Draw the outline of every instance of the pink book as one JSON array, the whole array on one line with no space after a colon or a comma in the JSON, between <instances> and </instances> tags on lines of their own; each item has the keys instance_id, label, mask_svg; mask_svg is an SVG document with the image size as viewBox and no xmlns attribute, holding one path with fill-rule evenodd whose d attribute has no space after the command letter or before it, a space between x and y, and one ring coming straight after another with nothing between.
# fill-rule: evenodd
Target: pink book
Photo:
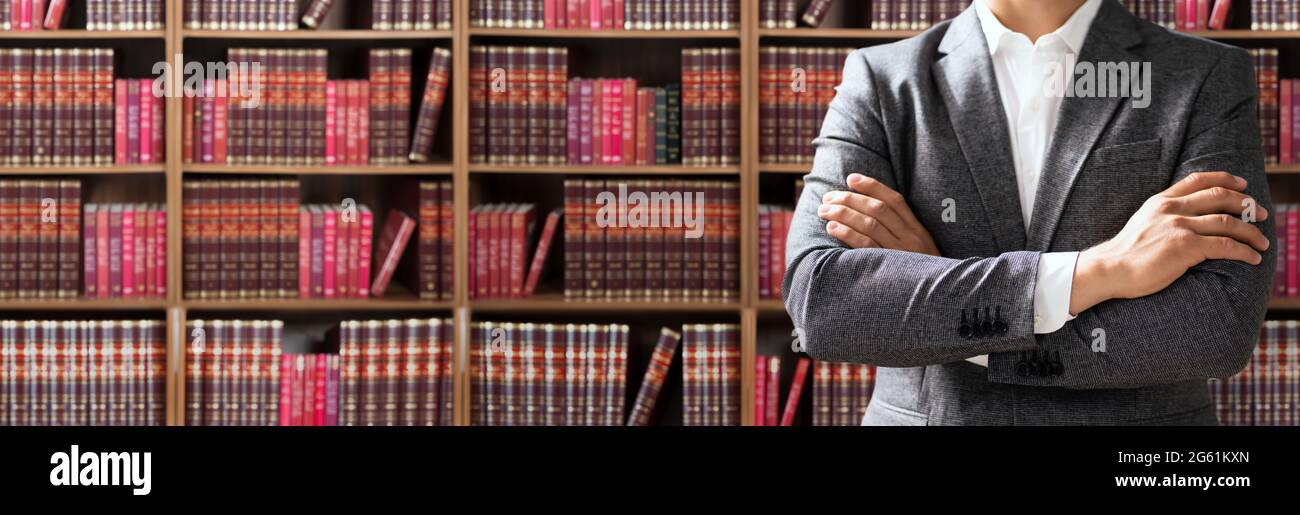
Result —
<instances>
[{"instance_id":1,"label":"pink book","mask_svg":"<svg viewBox=\"0 0 1300 515\"><path fill-rule=\"evenodd\" d=\"M333 165L337 163L336 157L337 115L337 81L327 81L326 86L326 110L325 133L325 161L327 165Z\"/></svg>"},{"instance_id":2,"label":"pink book","mask_svg":"<svg viewBox=\"0 0 1300 515\"><path fill-rule=\"evenodd\" d=\"M596 109L594 104L595 96L595 80L579 80L579 113L578 120L579 160L578 164L587 165L597 164L594 148L594 138L596 134L594 119Z\"/></svg>"},{"instance_id":3,"label":"pink book","mask_svg":"<svg viewBox=\"0 0 1300 515\"><path fill-rule=\"evenodd\" d=\"M359 297L367 297L371 294L370 287L371 263L373 239L373 214L368 207L362 206L359 209L359 232L358 237L360 244L358 250L358 281L357 288Z\"/></svg>"},{"instance_id":4,"label":"pink book","mask_svg":"<svg viewBox=\"0 0 1300 515\"><path fill-rule=\"evenodd\" d=\"M136 295L140 297L148 296L153 285L147 280L146 269L151 260L148 254L148 248L147 240L152 231L149 223L152 219L151 214L146 211L143 205L135 205L135 218L134 245L135 259L131 270L135 278L135 287Z\"/></svg>"},{"instance_id":5,"label":"pink book","mask_svg":"<svg viewBox=\"0 0 1300 515\"><path fill-rule=\"evenodd\" d=\"M1213 30L1223 30L1226 25L1226 20L1233 0L1215 0L1207 26Z\"/></svg>"},{"instance_id":6,"label":"pink book","mask_svg":"<svg viewBox=\"0 0 1300 515\"><path fill-rule=\"evenodd\" d=\"M43 29L43 21L46 11L46 0L28 0L30 4L27 12L28 16L26 23L30 26L32 30L39 31Z\"/></svg>"},{"instance_id":7,"label":"pink book","mask_svg":"<svg viewBox=\"0 0 1300 515\"><path fill-rule=\"evenodd\" d=\"M556 4L557 0L544 0L543 7L543 28L550 29L559 28L557 24L557 8Z\"/></svg>"},{"instance_id":8,"label":"pink book","mask_svg":"<svg viewBox=\"0 0 1300 515\"><path fill-rule=\"evenodd\" d=\"M105 298L110 297L109 251L109 223L110 211L107 205L101 206L96 215L96 267L98 271L96 279L97 283L98 297Z\"/></svg>"},{"instance_id":9,"label":"pink book","mask_svg":"<svg viewBox=\"0 0 1300 515\"><path fill-rule=\"evenodd\" d=\"M582 99L581 94L581 80L575 79L568 82L568 89L566 113L566 147L567 163L573 165L581 164L580 116Z\"/></svg>"},{"instance_id":10,"label":"pink book","mask_svg":"<svg viewBox=\"0 0 1300 515\"><path fill-rule=\"evenodd\" d=\"M167 221L166 210L160 207L154 211L155 220L154 227L155 236L154 240L157 247L155 254L155 260L153 273L155 274L155 294L160 297L166 296L167 287Z\"/></svg>"},{"instance_id":11,"label":"pink book","mask_svg":"<svg viewBox=\"0 0 1300 515\"><path fill-rule=\"evenodd\" d=\"M214 148L214 127L215 105L215 81L206 81L204 85L204 96L197 101L201 104L201 125L198 129L200 134L199 140L200 144L199 154L201 163L215 163Z\"/></svg>"},{"instance_id":12,"label":"pink book","mask_svg":"<svg viewBox=\"0 0 1300 515\"><path fill-rule=\"evenodd\" d=\"M622 164L633 164L635 160L636 148L636 131L635 127L637 104L637 82L633 79L622 79L621 111L621 134Z\"/></svg>"},{"instance_id":13,"label":"pink book","mask_svg":"<svg viewBox=\"0 0 1300 515\"><path fill-rule=\"evenodd\" d=\"M298 243L298 254L299 262L298 269L299 297L304 299L312 297L311 290L311 212L303 207L300 211Z\"/></svg>"},{"instance_id":14,"label":"pink book","mask_svg":"<svg viewBox=\"0 0 1300 515\"><path fill-rule=\"evenodd\" d=\"M343 144L345 157L342 161L348 164L357 164L359 141L355 136L359 131L360 123L360 116L357 98L361 86L355 81L346 81L347 85L344 103L346 111L345 120L346 126L342 131L341 140Z\"/></svg>"},{"instance_id":15,"label":"pink book","mask_svg":"<svg viewBox=\"0 0 1300 515\"><path fill-rule=\"evenodd\" d=\"M47 30L56 30L61 29L68 0L50 0L48 11L44 19L43 28Z\"/></svg>"},{"instance_id":16,"label":"pink book","mask_svg":"<svg viewBox=\"0 0 1300 515\"><path fill-rule=\"evenodd\" d=\"M616 28L614 25L615 18L614 9L614 0L600 0L601 12L601 27L605 29L611 29Z\"/></svg>"},{"instance_id":17,"label":"pink book","mask_svg":"<svg viewBox=\"0 0 1300 515\"><path fill-rule=\"evenodd\" d=\"M304 387L308 379L304 356L301 354L294 354L292 363L291 398L291 425L296 426L301 426L305 425L306 406L304 396Z\"/></svg>"},{"instance_id":18,"label":"pink book","mask_svg":"<svg viewBox=\"0 0 1300 515\"><path fill-rule=\"evenodd\" d=\"M154 164L152 133L153 129L153 104L150 100L150 79L141 79L137 84L139 95L139 162L143 164Z\"/></svg>"},{"instance_id":19,"label":"pink book","mask_svg":"<svg viewBox=\"0 0 1300 515\"><path fill-rule=\"evenodd\" d=\"M351 271L349 266L348 257L352 243L354 224L347 222L344 217L344 213L341 209L336 211L336 242L335 275L336 279L335 286L337 298L347 298L353 295L351 286L355 283L355 277L350 277Z\"/></svg>"},{"instance_id":20,"label":"pink book","mask_svg":"<svg viewBox=\"0 0 1300 515\"><path fill-rule=\"evenodd\" d=\"M122 297L133 297L135 290L135 264L136 260L135 245L135 212L133 206L127 205L122 208L121 265L122 275Z\"/></svg>"},{"instance_id":21,"label":"pink book","mask_svg":"<svg viewBox=\"0 0 1300 515\"><path fill-rule=\"evenodd\" d=\"M127 112L126 129L128 162L132 164L140 164L140 99L139 82L129 80L124 83L127 90Z\"/></svg>"},{"instance_id":22,"label":"pink book","mask_svg":"<svg viewBox=\"0 0 1300 515\"><path fill-rule=\"evenodd\" d=\"M227 163L227 138L229 97L227 93L226 84L224 80L216 80L217 96L213 99L213 115L212 134L214 163Z\"/></svg>"},{"instance_id":23,"label":"pink book","mask_svg":"<svg viewBox=\"0 0 1300 515\"><path fill-rule=\"evenodd\" d=\"M279 399L279 422L280 426L289 426L293 425L292 417L293 409L292 397L293 373L294 369L293 365L294 357L292 354L282 354L280 366Z\"/></svg>"},{"instance_id":24,"label":"pink book","mask_svg":"<svg viewBox=\"0 0 1300 515\"><path fill-rule=\"evenodd\" d=\"M625 0L613 0L613 28L618 29L625 29Z\"/></svg>"},{"instance_id":25,"label":"pink book","mask_svg":"<svg viewBox=\"0 0 1300 515\"><path fill-rule=\"evenodd\" d=\"M128 159L127 145L128 141L127 134L127 118L128 94L125 80L119 79L114 81L114 95L115 99L114 106L114 148L115 162L120 165L129 164Z\"/></svg>"},{"instance_id":26,"label":"pink book","mask_svg":"<svg viewBox=\"0 0 1300 515\"><path fill-rule=\"evenodd\" d=\"M326 354L325 358L327 365L325 403L324 407L325 417L324 425L331 426L338 426L338 392L340 368L339 365L340 356L337 354Z\"/></svg>"},{"instance_id":27,"label":"pink book","mask_svg":"<svg viewBox=\"0 0 1300 515\"><path fill-rule=\"evenodd\" d=\"M357 140L357 150L354 164L367 164L369 157L370 109L369 105L370 93L369 81L359 81L359 86L358 94L353 100L358 116L359 122L357 130L351 137Z\"/></svg>"},{"instance_id":28,"label":"pink book","mask_svg":"<svg viewBox=\"0 0 1300 515\"><path fill-rule=\"evenodd\" d=\"M767 357L768 364L767 369L768 378L766 382L768 404L766 407L766 411L763 415L765 418L765 425L770 426L778 426L778 411L781 359L778 357ZM757 410L755 417L759 417Z\"/></svg>"},{"instance_id":29,"label":"pink book","mask_svg":"<svg viewBox=\"0 0 1300 515\"><path fill-rule=\"evenodd\" d=\"M1189 26L1188 19L1189 19L1187 5L1190 0L1175 0L1175 26L1179 30L1191 30L1191 26Z\"/></svg>"},{"instance_id":30,"label":"pink book","mask_svg":"<svg viewBox=\"0 0 1300 515\"><path fill-rule=\"evenodd\" d=\"M1195 8L1196 18L1196 30L1204 30L1208 29L1208 24L1210 16L1210 0L1196 0ZM1293 9L1295 6L1288 6L1288 9Z\"/></svg>"},{"instance_id":31,"label":"pink book","mask_svg":"<svg viewBox=\"0 0 1300 515\"><path fill-rule=\"evenodd\" d=\"M314 354L313 357L315 373L313 379L313 395L314 405L313 412L314 418L312 426L325 426L326 414L326 384L328 381L328 377L327 363L325 354Z\"/></svg>"},{"instance_id":32,"label":"pink book","mask_svg":"<svg viewBox=\"0 0 1300 515\"><path fill-rule=\"evenodd\" d=\"M605 146L608 164L617 165L624 164L622 152L623 144L623 81L615 79L605 81L609 87L607 92L608 96L606 123L607 142Z\"/></svg>"},{"instance_id":33,"label":"pink book","mask_svg":"<svg viewBox=\"0 0 1300 515\"><path fill-rule=\"evenodd\" d=\"M604 28L601 23L602 17L601 0L588 0L588 4L589 28L595 30Z\"/></svg>"},{"instance_id":34,"label":"pink book","mask_svg":"<svg viewBox=\"0 0 1300 515\"><path fill-rule=\"evenodd\" d=\"M348 226L347 251L346 256L342 257L347 272L346 283L350 297L363 298L368 294L368 289L364 295L359 287L361 280L359 280L360 270L359 264L361 239L360 217L359 206L356 218Z\"/></svg>"},{"instance_id":35,"label":"pink book","mask_svg":"<svg viewBox=\"0 0 1300 515\"><path fill-rule=\"evenodd\" d=\"M755 365L754 388L754 426L766 426L766 420L765 414L767 410L767 389L766 384L768 376L767 371L767 366L768 362L767 357L762 355L756 357Z\"/></svg>"},{"instance_id":36,"label":"pink book","mask_svg":"<svg viewBox=\"0 0 1300 515\"><path fill-rule=\"evenodd\" d=\"M13 0L17 11L17 16L14 18L18 25L20 30L32 30L32 0Z\"/></svg>"},{"instance_id":37,"label":"pink book","mask_svg":"<svg viewBox=\"0 0 1300 515\"><path fill-rule=\"evenodd\" d=\"M336 253L338 233L337 220L338 211L333 208L327 208L324 214L323 267L323 297L328 298L336 298L336 268L337 264Z\"/></svg>"},{"instance_id":38,"label":"pink book","mask_svg":"<svg viewBox=\"0 0 1300 515\"><path fill-rule=\"evenodd\" d=\"M1297 264L1300 260L1295 257L1300 254L1300 209L1288 209L1287 214L1287 233L1286 250L1288 257L1287 284L1287 296L1294 297L1300 294L1300 279Z\"/></svg>"}]
</instances>

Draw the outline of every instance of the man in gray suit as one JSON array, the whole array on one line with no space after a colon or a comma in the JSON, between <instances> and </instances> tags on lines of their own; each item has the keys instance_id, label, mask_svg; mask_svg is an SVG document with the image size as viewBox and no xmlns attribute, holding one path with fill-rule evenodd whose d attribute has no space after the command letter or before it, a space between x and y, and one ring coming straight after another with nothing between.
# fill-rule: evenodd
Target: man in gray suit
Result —
<instances>
[{"instance_id":1,"label":"man in gray suit","mask_svg":"<svg viewBox=\"0 0 1300 515\"><path fill-rule=\"evenodd\" d=\"M788 237L785 302L809 355L817 359L870 363L881 366L864 424L1216 424L1216 414L1206 379L1234 375L1249 361L1266 311L1275 258L1269 196L1255 112L1257 96L1251 58L1241 49L1167 31L1133 16L1116 0L977 0L971 9L911 39L853 52L816 144L817 152ZM1062 69L1080 71L1063 88L1049 79ZM1087 67L1122 75L1117 81L1098 74L1085 82Z\"/></svg>"}]
</instances>

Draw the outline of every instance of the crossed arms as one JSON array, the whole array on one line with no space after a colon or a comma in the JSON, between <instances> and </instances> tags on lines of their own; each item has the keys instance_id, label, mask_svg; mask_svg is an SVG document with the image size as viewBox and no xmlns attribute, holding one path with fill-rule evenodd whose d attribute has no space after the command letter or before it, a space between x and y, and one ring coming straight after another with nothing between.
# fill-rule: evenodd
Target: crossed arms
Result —
<instances>
[{"instance_id":1,"label":"crossed arms","mask_svg":"<svg viewBox=\"0 0 1300 515\"><path fill-rule=\"evenodd\" d=\"M1070 300L1070 312L1079 317L1060 330L1034 338L1033 297L1039 252L1022 251L981 258L942 258L934 242L896 190L867 61L860 52L849 56L842 83L816 141L817 155L795 215L788 244L784 300L811 356L821 359L872 363L893 368L944 363L982 354L1050 348L1087 349L1091 343L1072 327L1103 327L1113 342L1105 353L1066 352L1066 374L1050 381L990 370L989 381L1018 384L1047 384L1076 388L1134 387L1233 375L1249 360L1265 310L1273 271L1267 189L1256 126L1253 72L1245 52L1226 53L1204 82L1183 142L1171 187L1148 200L1114 238L1080 253ZM974 306L1000 306L1008 331L998 338L967 339L957 333L958 313ZM1257 225L1242 222L1243 201L1256 204Z\"/></svg>"}]
</instances>

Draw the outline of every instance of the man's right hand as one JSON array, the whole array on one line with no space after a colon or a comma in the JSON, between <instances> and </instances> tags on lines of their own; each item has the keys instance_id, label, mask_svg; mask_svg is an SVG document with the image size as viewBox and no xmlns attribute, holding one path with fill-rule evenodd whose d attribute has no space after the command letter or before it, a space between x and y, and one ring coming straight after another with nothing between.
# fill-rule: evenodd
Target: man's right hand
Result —
<instances>
[{"instance_id":1,"label":"man's right hand","mask_svg":"<svg viewBox=\"0 0 1300 515\"><path fill-rule=\"evenodd\" d=\"M1244 212L1253 208L1256 221L1266 220L1268 212L1243 192L1247 185L1245 179L1223 172L1202 172L1193 174L1147 200L1115 237L1080 254L1076 266L1070 301L1070 313L1075 315L1097 304L1113 298L1138 298L1161 291L1197 264L1210 259L1228 259L1258 265L1263 257L1259 254L1269 248L1269 240L1257 227L1242 220Z\"/></svg>"}]
</instances>

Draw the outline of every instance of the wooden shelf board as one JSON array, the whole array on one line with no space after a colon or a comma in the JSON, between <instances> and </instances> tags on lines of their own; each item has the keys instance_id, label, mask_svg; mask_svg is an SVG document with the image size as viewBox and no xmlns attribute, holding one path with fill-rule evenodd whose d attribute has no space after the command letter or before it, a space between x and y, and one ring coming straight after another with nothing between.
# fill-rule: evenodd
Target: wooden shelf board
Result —
<instances>
[{"instance_id":1,"label":"wooden shelf board","mask_svg":"<svg viewBox=\"0 0 1300 515\"><path fill-rule=\"evenodd\" d=\"M758 170L762 173L800 174L800 175L808 173L812 167L812 163L779 164L775 163L766 163L757 165Z\"/></svg>"},{"instance_id":2,"label":"wooden shelf board","mask_svg":"<svg viewBox=\"0 0 1300 515\"><path fill-rule=\"evenodd\" d=\"M1285 297L1283 298L1271 298L1269 302L1269 310L1300 311L1300 297Z\"/></svg>"},{"instance_id":3,"label":"wooden shelf board","mask_svg":"<svg viewBox=\"0 0 1300 515\"><path fill-rule=\"evenodd\" d=\"M162 310L168 307L166 300L161 298L142 298L138 299L108 298L73 298L71 299L6 299L0 300L0 312L11 311L121 311Z\"/></svg>"},{"instance_id":4,"label":"wooden shelf board","mask_svg":"<svg viewBox=\"0 0 1300 515\"><path fill-rule=\"evenodd\" d=\"M68 29L66 30L46 30L20 31L16 30L0 31L0 39L27 39L50 40L60 39L73 40L131 39L166 39L166 30L130 31L113 30L93 31L81 29Z\"/></svg>"},{"instance_id":5,"label":"wooden shelf board","mask_svg":"<svg viewBox=\"0 0 1300 515\"><path fill-rule=\"evenodd\" d=\"M651 312L686 313L694 312L717 313L739 312L744 306L737 300L722 302L712 302L665 300L660 301L648 300L620 300L612 299L590 300L567 300L559 293L537 295L529 298L509 299L471 299L468 304L470 310L491 313L527 312L532 313Z\"/></svg>"},{"instance_id":6,"label":"wooden shelf board","mask_svg":"<svg viewBox=\"0 0 1300 515\"><path fill-rule=\"evenodd\" d=\"M39 166L17 167L0 167L0 176L19 175L84 175L107 174L161 174L165 172L165 165L123 165L101 166Z\"/></svg>"},{"instance_id":7,"label":"wooden shelf board","mask_svg":"<svg viewBox=\"0 0 1300 515\"><path fill-rule=\"evenodd\" d=\"M863 28L776 28L758 29L758 37L789 38L849 39L904 39L921 33L921 31L911 30L875 30Z\"/></svg>"},{"instance_id":8,"label":"wooden shelf board","mask_svg":"<svg viewBox=\"0 0 1300 515\"><path fill-rule=\"evenodd\" d=\"M756 302L755 307L758 312L765 314L786 314L787 311L782 301L778 299L761 299Z\"/></svg>"},{"instance_id":9,"label":"wooden shelf board","mask_svg":"<svg viewBox=\"0 0 1300 515\"><path fill-rule=\"evenodd\" d=\"M339 30L242 31L237 30L182 29L181 38L200 39L301 40L360 40L427 39L451 39L455 33L450 30L369 30L365 29Z\"/></svg>"},{"instance_id":10,"label":"wooden shelf board","mask_svg":"<svg viewBox=\"0 0 1300 515\"><path fill-rule=\"evenodd\" d=\"M378 166L366 165L303 166L285 165L235 165L213 164L186 164L182 166L184 173L222 174L270 174L293 175L451 175L453 168L451 164L409 165Z\"/></svg>"},{"instance_id":11,"label":"wooden shelf board","mask_svg":"<svg viewBox=\"0 0 1300 515\"><path fill-rule=\"evenodd\" d=\"M182 301L181 305L188 310L209 311L271 311L304 312L358 311L415 311L426 310L435 311L450 310L454 307L451 301L422 300L409 296L391 298L347 299L288 299L200 300L192 299Z\"/></svg>"},{"instance_id":12,"label":"wooden shelf board","mask_svg":"<svg viewBox=\"0 0 1300 515\"><path fill-rule=\"evenodd\" d=\"M740 173L740 166L701 167L673 165L631 166L554 165L517 165L471 164L468 169L472 173L531 174L607 174L640 175L732 175Z\"/></svg>"},{"instance_id":13,"label":"wooden shelf board","mask_svg":"<svg viewBox=\"0 0 1300 515\"><path fill-rule=\"evenodd\" d=\"M1266 173L1276 175L1300 174L1300 164L1288 164L1284 165L1280 164L1271 164L1266 166Z\"/></svg>"},{"instance_id":14,"label":"wooden shelf board","mask_svg":"<svg viewBox=\"0 0 1300 515\"><path fill-rule=\"evenodd\" d=\"M539 38L630 39L682 39L739 38L740 30L661 30L657 31L641 30L598 30L562 29L493 28L473 27L468 29L469 37L522 37Z\"/></svg>"}]
</instances>

